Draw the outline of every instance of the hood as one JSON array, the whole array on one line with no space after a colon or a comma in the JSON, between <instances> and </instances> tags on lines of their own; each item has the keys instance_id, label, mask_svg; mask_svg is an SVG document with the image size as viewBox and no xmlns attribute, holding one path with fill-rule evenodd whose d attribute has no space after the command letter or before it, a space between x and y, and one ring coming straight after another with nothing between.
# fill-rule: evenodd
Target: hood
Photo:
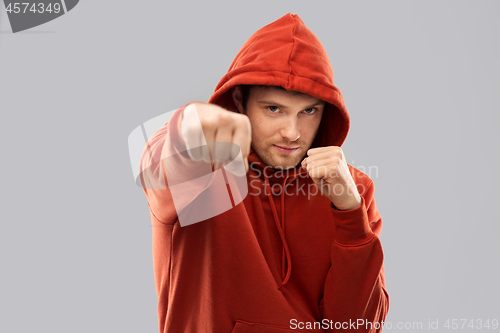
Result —
<instances>
[{"instance_id":1,"label":"hood","mask_svg":"<svg viewBox=\"0 0 500 333\"><path fill-rule=\"evenodd\" d=\"M231 88L240 85L267 85L280 86L290 91L298 91L319 98L327 103L316 139L311 147L332 146L341 146L347 137L350 123L350 119L346 109L341 91L333 83L334 74L327 53L320 41L306 26L299 16L288 13L279 19L255 32L244 44L233 61L227 73L222 77L209 101L231 111L236 111L231 94Z\"/></svg>"}]
</instances>

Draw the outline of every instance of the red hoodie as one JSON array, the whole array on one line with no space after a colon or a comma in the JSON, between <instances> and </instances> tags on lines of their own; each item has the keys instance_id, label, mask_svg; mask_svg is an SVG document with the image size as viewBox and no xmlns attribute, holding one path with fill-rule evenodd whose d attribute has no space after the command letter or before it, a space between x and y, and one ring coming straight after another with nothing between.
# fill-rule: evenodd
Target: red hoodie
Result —
<instances>
[{"instance_id":1,"label":"red hoodie","mask_svg":"<svg viewBox=\"0 0 500 333\"><path fill-rule=\"evenodd\" d=\"M300 165L288 172L276 172L265 166L253 150L249 157L250 169L247 175L248 194L243 201L221 214L201 222L181 227L178 217L203 206L196 198L202 194L216 205L221 188L212 179L202 188L189 188L190 199L174 203L170 189L172 180L166 170L174 162L177 174L198 169L185 152L179 129L183 108L179 108L165 125L148 140L141 163L141 179L149 204L153 229L153 251L155 282L158 299L158 314L160 333L196 332L237 333L333 332L340 329L361 332L376 332L385 319L390 303L385 287L382 248L379 238L382 222L375 204L373 182L367 175L350 166L351 173L364 202L360 207L349 211L336 211L328 199L321 195ZM320 42L297 15L288 14L257 31L243 46L224 77L220 81L209 101L236 112L230 93L232 87L242 84L282 86L286 89L303 92L327 102L318 134L312 146L341 146L349 131L349 117L340 91L333 83L333 72L327 55ZM177 156L176 161L166 162L165 156ZM231 182L231 174L223 173L227 183Z\"/></svg>"}]
</instances>

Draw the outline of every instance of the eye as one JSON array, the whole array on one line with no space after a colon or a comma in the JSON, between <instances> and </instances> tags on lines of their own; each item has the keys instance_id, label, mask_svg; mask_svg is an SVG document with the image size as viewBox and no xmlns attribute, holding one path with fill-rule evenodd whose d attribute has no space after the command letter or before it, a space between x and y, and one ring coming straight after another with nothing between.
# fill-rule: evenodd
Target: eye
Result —
<instances>
[{"instance_id":1,"label":"eye","mask_svg":"<svg viewBox=\"0 0 500 333\"><path fill-rule=\"evenodd\" d=\"M276 106L269 106L267 107L270 112L272 113L276 113L280 111L280 109Z\"/></svg>"},{"instance_id":2,"label":"eye","mask_svg":"<svg viewBox=\"0 0 500 333\"><path fill-rule=\"evenodd\" d=\"M316 108L307 108L309 109L305 109L303 112L306 114L314 114L316 112Z\"/></svg>"}]
</instances>

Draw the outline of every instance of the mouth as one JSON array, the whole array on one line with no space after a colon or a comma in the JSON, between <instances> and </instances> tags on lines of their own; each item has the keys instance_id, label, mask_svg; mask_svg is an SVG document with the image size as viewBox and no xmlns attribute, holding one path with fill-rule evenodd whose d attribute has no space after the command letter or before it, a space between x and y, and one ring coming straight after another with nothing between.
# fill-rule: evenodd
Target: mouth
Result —
<instances>
[{"instance_id":1,"label":"mouth","mask_svg":"<svg viewBox=\"0 0 500 333\"><path fill-rule=\"evenodd\" d=\"M299 149L299 147L289 147L283 146L273 145L275 149L277 149L279 152L289 154L293 153Z\"/></svg>"}]
</instances>

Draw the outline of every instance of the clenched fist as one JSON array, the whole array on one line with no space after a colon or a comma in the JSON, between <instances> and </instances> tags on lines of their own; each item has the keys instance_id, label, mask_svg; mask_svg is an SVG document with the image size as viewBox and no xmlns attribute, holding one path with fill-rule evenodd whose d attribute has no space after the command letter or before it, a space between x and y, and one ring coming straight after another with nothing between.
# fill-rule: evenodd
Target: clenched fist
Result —
<instances>
[{"instance_id":1,"label":"clenched fist","mask_svg":"<svg viewBox=\"0 0 500 333\"><path fill-rule=\"evenodd\" d=\"M226 110L214 104L202 103L191 103L184 110L181 125L181 131L189 156L196 161L202 160L208 163L211 163L211 157L214 162L228 163L236 159L239 152L233 144L237 145L241 150L244 166L233 164L229 171L245 170L248 171L248 156L250 152L251 138L251 127L249 118L245 115Z\"/></svg>"},{"instance_id":2,"label":"clenched fist","mask_svg":"<svg viewBox=\"0 0 500 333\"><path fill-rule=\"evenodd\" d=\"M319 187L322 194L329 198L335 207L340 210L351 210L359 207L362 202L361 197L347 165L342 149L336 146L315 148L308 150L306 158L302 161L301 166L306 169L309 175L317 186Z\"/></svg>"}]
</instances>

